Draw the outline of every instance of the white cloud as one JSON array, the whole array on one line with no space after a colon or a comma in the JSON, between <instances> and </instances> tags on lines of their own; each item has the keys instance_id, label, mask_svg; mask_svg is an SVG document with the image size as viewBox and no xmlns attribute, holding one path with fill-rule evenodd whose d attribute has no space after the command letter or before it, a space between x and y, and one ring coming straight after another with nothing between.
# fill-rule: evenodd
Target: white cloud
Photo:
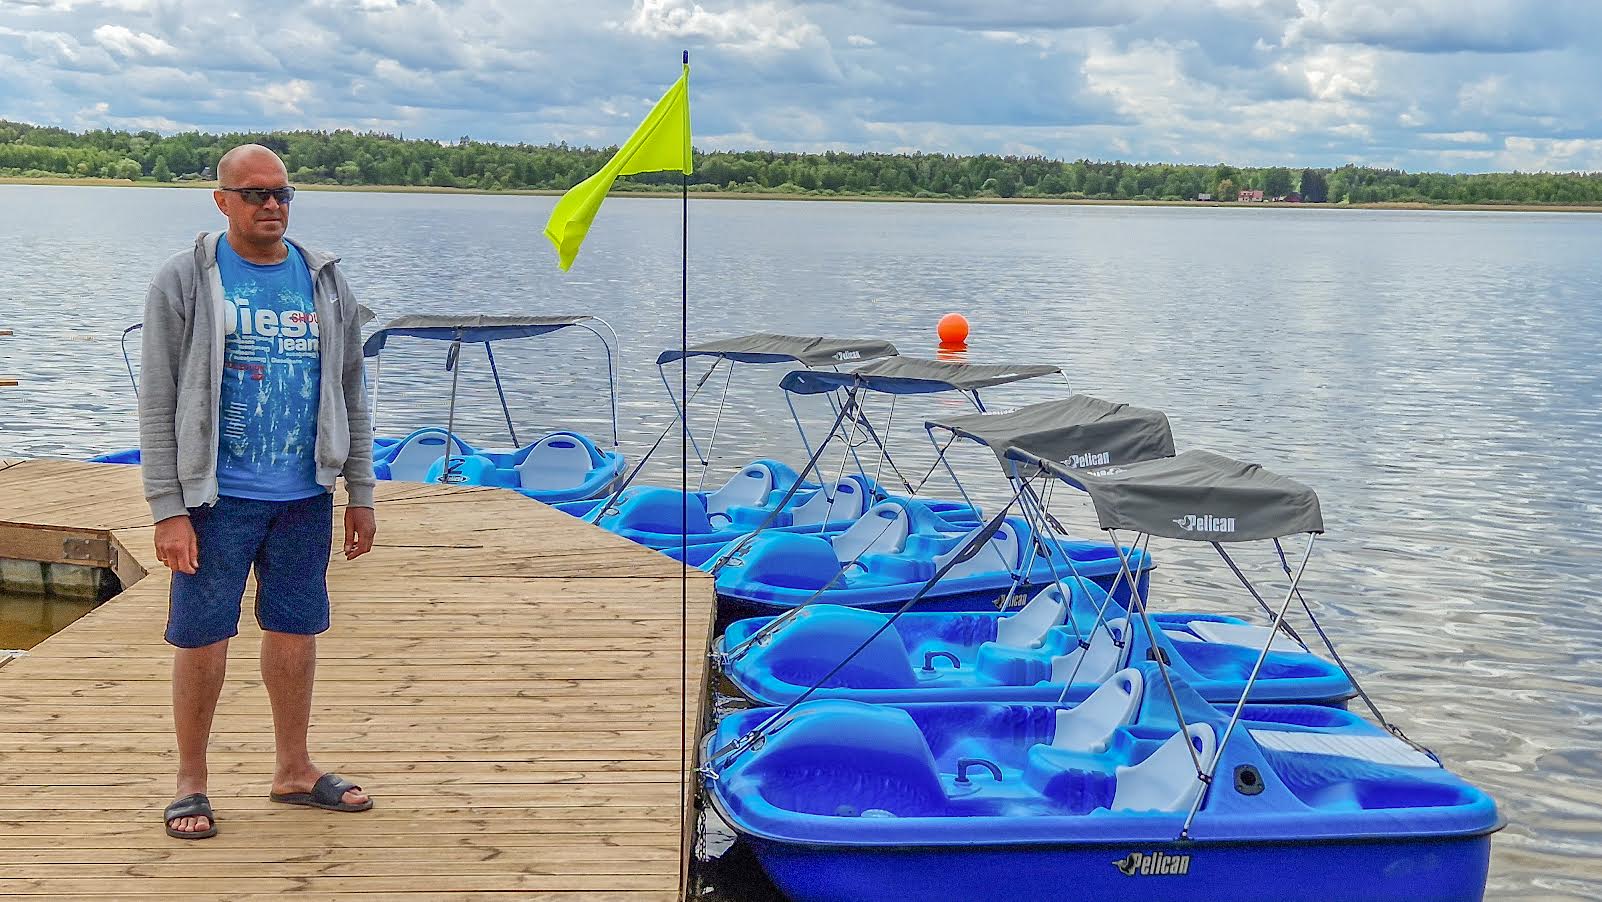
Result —
<instances>
[{"instance_id":1,"label":"white cloud","mask_svg":"<svg viewBox=\"0 0 1602 902\"><path fill-rule=\"evenodd\" d=\"M722 12L711 12L692 0L634 0L633 13L621 23L624 30L651 39L706 39L720 48L751 51L797 50L821 38L821 31L798 10L776 2L763 2L734 6Z\"/></svg>"},{"instance_id":2,"label":"white cloud","mask_svg":"<svg viewBox=\"0 0 1602 902\"><path fill-rule=\"evenodd\" d=\"M124 26L107 24L96 27L93 32L94 39L109 51L128 58L169 56L174 53L174 47L164 39L155 35L143 32L136 32Z\"/></svg>"},{"instance_id":3,"label":"white cloud","mask_svg":"<svg viewBox=\"0 0 1602 902\"><path fill-rule=\"evenodd\" d=\"M701 147L1042 153L1048 156L1327 165L1356 161L1420 167L1596 167L1602 117L1592 86L1602 81L1602 8L1595 0L1101 0L1048 4L1033 0L595 0L287 0L265 7L136 0L0 0L0 116L76 128L123 127L233 129L374 127L448 140L467 134L490 140L612 144L675 77L679 50L692 51L697 142Z\"/></svg>"}]
</instances>

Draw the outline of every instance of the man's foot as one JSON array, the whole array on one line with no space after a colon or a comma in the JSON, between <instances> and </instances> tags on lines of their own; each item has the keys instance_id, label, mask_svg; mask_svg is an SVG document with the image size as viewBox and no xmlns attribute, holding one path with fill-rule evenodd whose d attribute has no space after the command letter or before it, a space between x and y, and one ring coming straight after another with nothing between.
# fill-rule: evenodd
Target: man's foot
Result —
<instances>
[{"instance_id":1,"label":"man's foot","mask_svg":"<svg viewBox=\"0 0 1602 902\"><path fill-rule=\"evenodd\" d=\"M204 839L216 835L215 817L206 794L199 792L182 795L165 809L164 818L168 835L182 839Z\"/></svg>"},{"instance_id":2,"label":"man's foot","mask_svg":"<svg viewBox=\"0 0 1602 902\"><path fill-rule=\"evenodd\" d=\"M273 801L341 811L363 811L372 807L372 799L359 787L333 773L317 773L314 767L309 774L305 772L289 777L275 777L269 798Z\"/></svg>"}]
</instances>

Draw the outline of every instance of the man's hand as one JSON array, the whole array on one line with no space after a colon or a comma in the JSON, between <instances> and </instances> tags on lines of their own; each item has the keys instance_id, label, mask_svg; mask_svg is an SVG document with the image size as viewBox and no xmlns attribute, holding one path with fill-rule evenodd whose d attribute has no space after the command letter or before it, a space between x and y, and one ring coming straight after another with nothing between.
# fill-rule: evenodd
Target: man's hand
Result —
<instances>
[{"instance_id":1,"label":"man's hand","mask_svg":"<svg viewBox=\"0 0 1602 902\"><path fill-rule=\"evenodd\" d=\"M186 515L179 515L159 521L155 527L155 547L157 558L175 572L195 574L199 566L197 538L190 517Z\"/></svg>"},{"instance_id":2,"label":"man's hand","mask_svg":"<svg viewBox=\"0 0 1602 902\"><path fill-rule=\"evenodd\" d=\"M345 513L345 526L344 553L347 560L353 560L370 551L376 531L376 521L374 511L371 507L347 507Z\"/></svg>"}]
</instances>

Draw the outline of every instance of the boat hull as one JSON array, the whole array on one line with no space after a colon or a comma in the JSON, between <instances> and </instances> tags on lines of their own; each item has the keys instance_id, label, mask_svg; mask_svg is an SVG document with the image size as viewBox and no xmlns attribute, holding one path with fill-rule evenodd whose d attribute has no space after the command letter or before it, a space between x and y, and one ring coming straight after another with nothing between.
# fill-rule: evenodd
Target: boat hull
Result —
<instances>
[{"instance_id":1,"label":"boat hull","mask_svg":"<svg viewBox=\"0 0 1602 902\"><path fill-rule=\"evenodd\" d=\"M1130 844L1035 846L845 847L796 844L741 834L776 885L794 902L931 902L937 900L1000 902L1073 898L1101 902L1208 899L1236 902L1472 902L1483 899L1490 854L1490 834L1474 836L1364 841Z\"/></svg>"}]
</instances>

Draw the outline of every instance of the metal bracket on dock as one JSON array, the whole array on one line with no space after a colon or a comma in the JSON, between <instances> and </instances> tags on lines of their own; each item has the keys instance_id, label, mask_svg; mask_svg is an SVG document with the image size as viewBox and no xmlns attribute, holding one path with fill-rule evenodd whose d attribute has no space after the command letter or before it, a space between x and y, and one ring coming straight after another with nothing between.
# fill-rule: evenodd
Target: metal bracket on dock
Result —
<instances>
[{"instance_id":1,"label":"metal bracket on dock","mask_svg":"<svg viewBox=\"0 0 1602 902\"><path fill-rule=\"evenodd\" d=\"M62 556L66 561L110 562L114 560L110 542L104 538L69 537L62 540Z\"/></svg>"}]
</instances>

